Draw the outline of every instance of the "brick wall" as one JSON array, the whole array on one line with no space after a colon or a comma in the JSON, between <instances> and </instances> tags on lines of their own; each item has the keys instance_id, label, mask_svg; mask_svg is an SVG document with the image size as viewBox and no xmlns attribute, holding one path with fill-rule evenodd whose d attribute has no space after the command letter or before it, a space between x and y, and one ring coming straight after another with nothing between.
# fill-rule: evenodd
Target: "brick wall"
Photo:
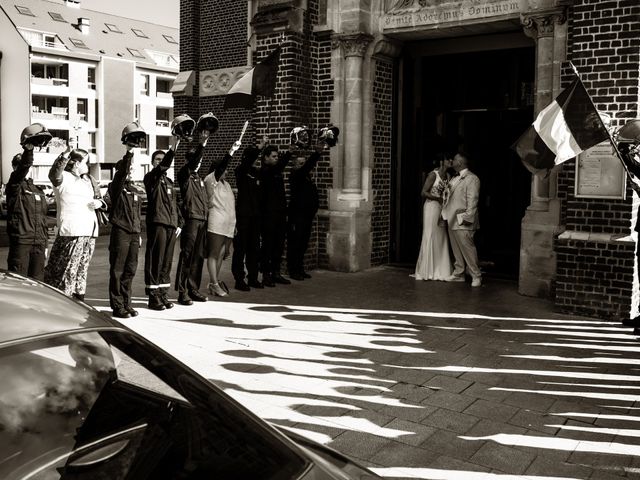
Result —
<instances>
[{"instance_id":1,"label":"brick wall","mask_svg":"<svg viewBox=\"0 0 640 480\"><path fill-rule=\"evenodd\" d=\"M637 291L633 290L635 257L633 244L602 240L611 236L615 238L628 235L631 231L633 211L637 208L637 198L628 187L625 200L575 198L575 160L564 164L558 178L558 189L561 202L561 216L567 230L591 236L590 240L558 239L556 249L558 260L556 287L556 304L561 310L612 319L626 318L637 309ZM638 117L640 56L640 4L635 0L581 0L575 2L569 13L568 59L575 64L597 108L613 116L613 126L620 126L628 119ZM572 76L568 68L563 71L563 85L569 84Z\"/></svg>"},{"instance_id":2,"label":"brick wall","mask_svg":"<svg viewBox=\"0 0 640 480\"><path fill-rule=\"evenodd\" d=\"M372 135L373 152L374 156L372 173L373 209L371 218L372 244L372 266L387 263L389 259L390 237L391 195L391 153L393 90L393 63L377 59L376 63L373 89L374 113L375 117Z\"/></svg>"}]
</instances>

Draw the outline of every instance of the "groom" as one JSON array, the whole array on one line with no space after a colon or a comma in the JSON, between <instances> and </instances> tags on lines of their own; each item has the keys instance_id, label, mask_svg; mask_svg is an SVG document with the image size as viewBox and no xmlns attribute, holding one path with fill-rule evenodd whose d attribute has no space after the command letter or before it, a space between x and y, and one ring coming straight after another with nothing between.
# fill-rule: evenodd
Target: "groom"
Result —
<instances>
[{"instance_id":1,"label":"groom","mask_svg":"<svg viewBox=\"0 0 640 480\"><path fill-rule=\"evenodd\" d=\"M478 266L478 259L474 239L475 231L479 228L478 213L478 204L480 185L480 179L468 169L468 156L464 153L457 153L453 160L453 167L459 175L452 178L448 186L448 195L445 199L441 214L442 218L447 221L450 240L455 259L453 274L445 281L456 282L464 282L465 269L472 276L472 287L478 287L482 285L481 272Z\"/></svg>"}]
</instances>

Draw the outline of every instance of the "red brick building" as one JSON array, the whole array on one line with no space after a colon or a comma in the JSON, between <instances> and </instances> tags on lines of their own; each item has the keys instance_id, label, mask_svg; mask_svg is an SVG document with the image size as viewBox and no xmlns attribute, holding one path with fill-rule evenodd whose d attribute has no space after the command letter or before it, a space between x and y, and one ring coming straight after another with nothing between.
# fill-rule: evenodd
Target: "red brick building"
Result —
<instances>
[{"instance_id":1,"label":"red brick building","mask_svg":"<svg viewBox=\"0 0 640 480\"><path fill-rule=\"evenodd\" d=\"M314 129L333 123L341 128L340 144L324 155L314 175L321 191L321 205L308 258L310 265L351 272L386 263L415 263L421 234L421 186L443 144L459 146L470 153L473 169L482 181L480 215L482 227L476 238L483 269L490 274L518 279L521 294L552 297L559 309L617 320L638 313L635 279L634 195L605 145L555 169L547 178L531 177L509 147L572 78L569 60L577 67L598 109L611 115L613 127L639 115L640 5L636 0L224 0L181 0L180 78L175 87L175 110L195 116L212 110L222 122L208 155L221 156L238 134L245 119L250 119L253 138L265 132L270 109L269 139L283 147L293 126L308 125ZM241 75L278 45L283 46L275 98L258 100L254 111L221 110L225 93Z\"/></svg>"}]
</instances>

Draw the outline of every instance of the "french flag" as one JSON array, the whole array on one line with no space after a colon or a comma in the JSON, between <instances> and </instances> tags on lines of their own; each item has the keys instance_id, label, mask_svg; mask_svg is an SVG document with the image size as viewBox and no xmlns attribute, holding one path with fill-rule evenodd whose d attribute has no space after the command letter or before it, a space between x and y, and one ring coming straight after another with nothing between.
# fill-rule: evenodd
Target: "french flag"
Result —
<instances>
[{"instance_id":1,"label":"french flag","mask_svg":"<svg viewBox=\"0 0 640 480\"><path fill-rule=\"evenodd\" d=\"M576 77L569 87L562 91L558 97L548 106L540 112L531 127L525 131L512 147L521 158L526 168L533 173L547 172L555 166L575 157L582 152L610 138L609 134L601 118L580 78Z\"/></svg>"},{"instance_id":2,"label":"french flag","mask_svg":"<svg viewBox=\"0 0 640 480\"><path fill-rule=\"evenodd\" d=\"M260 95L266 97L272 97L275 90L281 48L277 47L274 51L238 80L229 90L225 98L223 109L234 108L244 108L249 109L253 108L256 95Z\"/></svg>"}]
</instances>

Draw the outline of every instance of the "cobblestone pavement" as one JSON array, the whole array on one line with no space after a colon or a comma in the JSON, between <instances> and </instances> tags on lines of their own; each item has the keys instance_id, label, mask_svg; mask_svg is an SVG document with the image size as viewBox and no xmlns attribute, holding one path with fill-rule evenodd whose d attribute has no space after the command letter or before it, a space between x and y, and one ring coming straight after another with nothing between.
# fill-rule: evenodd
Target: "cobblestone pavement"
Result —
<instances>
[{"instance_id":1,"label":"cobblestone pavement","mask_svg":"<svg viewBox=\"0 0 640 480\"><path fill-rule=\"evenodd\" d=\"M248 293L232 290L229 297L161 312L146 310L140 264L134 293L140 316L125 323L203 374L263 418L311 437L357 459L384 477L396 479L595 479L640 478L640 387L638 381L640 345L629 329L614 323L554 313L551 302L519 296L513 283L487 279L484 286L474 290L466 283L416 282L405 268L383 267L350 275L316 270L311 280ZM106 239L101 238L90 271L88 302L105 309L108 277ZM226 262L222 278L232 287ZM0 249L0 262L4 262L7 249Z\"/></svg>"}]
</instances>

